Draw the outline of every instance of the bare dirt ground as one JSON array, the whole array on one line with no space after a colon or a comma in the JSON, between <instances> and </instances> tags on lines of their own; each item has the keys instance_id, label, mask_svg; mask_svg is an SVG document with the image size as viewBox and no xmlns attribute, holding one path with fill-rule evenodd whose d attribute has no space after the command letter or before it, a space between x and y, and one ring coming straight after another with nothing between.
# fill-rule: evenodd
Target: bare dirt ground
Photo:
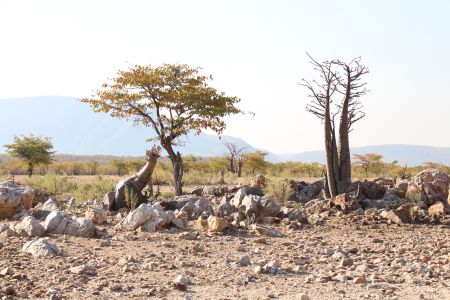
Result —
<instances>
[{"instance_id":1,"label":"bare dirt ground","mask_svg":"<svg viewBox=\"0 0 450 300\"><path fill-rule=\"evenodd\" d=\"M4 299L190 299L309 299L335 299L450 299L450 227L446 225L398 225L367 221L366 217L351 214L328 219L323 225L306 225L295 231L282 224L273 225L285 235L282 239L255 235L246 231L233 229L218 234L194 230L198 235L195 240L180 239L183 232L174 230L160 231L155 233L122 231L113 227L118 221L113 215L108 216L109 225L97 227L109 235L106 239L92 239L55 235L45 236L62 250L62 255L52 258L37 258L21 251L22 247L30 238L0 235L0 293ZM172 283L177 275L182 275L192 282L185 290L180 290ZM257 268L268 264L274 267L263 273Z\"/></svg>"}]
</instances>

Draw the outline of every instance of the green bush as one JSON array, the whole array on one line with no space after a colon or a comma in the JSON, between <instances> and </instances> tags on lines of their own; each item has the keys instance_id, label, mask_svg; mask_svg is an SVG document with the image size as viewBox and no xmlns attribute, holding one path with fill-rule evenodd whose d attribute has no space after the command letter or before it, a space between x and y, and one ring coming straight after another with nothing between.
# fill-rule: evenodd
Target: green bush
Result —
<instances>
[{"instance_id":1,"label":"green bush","mask_svg":"<svg viewBox=\"0 0 450 300\"><path fill-rule=\"evenodd\" d=\"M60 195L71 192L77 189L77 184L69 182L67 177L57 175L54 173L50 173L46 175L41 177L34 176L29 178L25 181L26 185L30 185L31 187L39 189L44 190L49 193L56 195Z\"/></svg>"},{"instance_id":2,"label":"green bush","mask_svg":"<svg viewBox=\"0 0 450 300\"><path fill-rule=\"evenodd\" d=\"M295 194L295 190L294 190L290 181L285 179L278 179L274 180L270 180L265 190L267 196L272 198L277 201L281 204L285 204L289 201L294 200L296 196Z\"/></svg>"},{"instance_id":3,"label":"green bush","mask_svg":"<svg viewBox=\"0 0 450 300\"><path fill-rule=\"evenodd\" d=\"M49 193L59 196L73 197L79 202L83 202L87 200L102 199L106 193L114 190L115 186L112 180L106 180L99 176L95 181L79 183L69 182L68 177L57 175L53 173L40 177L32 177L26 180L25 184L37 189L44 190Z\"/></svg>"},{"instance_id":4,"label":"green bush","mask_svg":"<svg viewBox=\"0 0 450 300\"><path fill-rule=\"evenodd\" d=\"M83 202L88 200L99 199L103 199L104 195L109 192L114 191L115 187L114 182L110 180L106 180L99 176L97 180L92 182L86 183L80 183L76 184L76 189L69 194L72 196L79 202Z\"/></svg>"}]
</instances>

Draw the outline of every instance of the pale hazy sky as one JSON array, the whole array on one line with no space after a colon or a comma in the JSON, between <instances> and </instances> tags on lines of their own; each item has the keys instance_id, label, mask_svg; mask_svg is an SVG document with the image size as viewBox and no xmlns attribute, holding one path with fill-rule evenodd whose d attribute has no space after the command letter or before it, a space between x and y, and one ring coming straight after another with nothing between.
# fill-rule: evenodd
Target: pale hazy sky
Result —
<instances>
[{"instance_id":1,"label":"pale hazy sky","mask_svg":"<svg viewBox=\"0 0 450 300\"><path fill-rule=\"evenodd\" d=\"M240 107L254 112L255 116L237 116L229 119L226 134L241 137L253 145L279 153L323 149L321 123L303 109L308 101L305 90L296 84L303 78L313 78L313 72L306 56L306 51L319 59L339 58L345 60L359 55L372 72L367 76L370 93L362 99L367 116L356 125L351 137L351 146L395 143L402 144L425 144L435 146L450 146L450 1L346 1L284 1L280 0L266 1L182 1L99 1L93 0L79 1L41 1L0 0L0 98L46 95L89 96L106 78L114 75L117 70L136 64L184 63L203 67L205 72L214 76L213 86L242 100Z\"/></svg>"}]
</instances>

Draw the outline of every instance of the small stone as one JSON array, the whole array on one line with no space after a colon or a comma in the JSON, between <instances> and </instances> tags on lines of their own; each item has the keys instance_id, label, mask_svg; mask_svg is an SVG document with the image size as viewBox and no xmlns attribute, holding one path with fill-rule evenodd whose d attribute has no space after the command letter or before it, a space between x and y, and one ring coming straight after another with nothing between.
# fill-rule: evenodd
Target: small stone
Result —
<instances>
[{"instance_id":1,"label":"small stone","mask_svg":"<svg viewBox=\"0 0 450 300\"><path fill-rule=\"evenodd\" d=\"M173 283L175 287L176 288L180 290L186 290L187 286L191 284L191 282L185 277L181 275L177 275L174 280Z\"/></svg>"},{"instance_id":2,"label":"small stone","mask_svg":"<svg viewBox=\"0 0 450 300\"><path fill-rule=\"evenodd\" d=\"M332 258L336 259L336 260L344 258L348 256L348 253L344 251L338 250L337 252L336 250L332 256Z\"/></svg>"},{"instance_id":3,"label":"small stone","mask_svg":"<svg viewBox=\"0 0 450 300\"><path fill-rule=\"evenodd\" d=\"M3 288L2 292L7 295L14 295L16 292L14 286L10 285L6 286L5 288Z\"/></svg>"},{"instance_id":4,"label":"small stone","mask_svg":"<svg viewBox=\"0 0 450 300\"><path fill-rule=\"evenodd\" d=\"M360 276L362 277L357 277L353 279L353 283L356 284L364 284L366 282L365 277Z\"/></svg>"},{"instance_id":5,"label":"small stone","mask_svg":"<svg viewBox=\"0 0 450 300\"><path fill-rule=\"evenodd\" d=\"M341 268L342 267L346 267L354 265L353 264L353 260L350 258L343 258L340 263Z\"/></svg>"},{"instance_id":6,"label":"small stone","mask_svg":"<svg viewBox=\"0 0 450 300\"><path fill-rule=\"evenodd\" d=\"M11 268L9 267L7 267L5 268L0 271L0 275L4 276L9 275L13 275L13 272Z\"/></svg>"},{"instance_id":7,"label":"small stone","mask_svg":"<svg viewBox=\"0 0 450 300\"><path fill-rule=\"evenodd\" d=\"M262 267L258 265L258 267L257 265L254 269L254 273L259 274L261 274L263 272L263 268Z\"/></svg>"},{"instance_id":8,"label":"small stone","mask_svg":"<svg viewBox=\"0 0 450 300\"><path fill-rule=\"evenodd\" d=\"M99 242L99 246L102 247L106 247L111 246L111 241L107 240L100 240Z\"/></svg>"},{"instance_id":9,"label":"small stone","mask_svg":"<svg viewBox=\"0 0 450 300\"><path fill-rule=\"evenodd\" d=\"M254 243L263 244L267 244L267 239L263 237L258 237L260 238L256 238L252 241L254 241Z\"/></svg>"},{"instance_id":10,"label":"small stone","mask_svg":"<svg viewBox=\"0 0 450 300\"><path fill-rule=\"evenodd\" d=\"M308 295L304 294L301 295L300 294L298 299L301 300L310 300L310 297Z\"/></svg>"},{"instance_id":11,"label":"small stone","mask_svg":"<svg viewBox=\"0 0 450 300\"><path fill-rule=\"evenodd\" d=\"M240 244L239 243L236 247L236 251L241 252L247 252L247 250L244 245Z\"/></svg>"},{"instance_id":12,"label":"small stone","mask_svg":"<svg viewBox=\"0 0 450 300\"><path fill-rule=\"evenodd\" d=\"M358 265L355 269L355 271L362 273L365 273L369 271L369 266L366 264L361 264L363 265Z\"/></svg>"},{"instance_id":13,"label":"small stone","mask_svg":"<svg viewBox=\"0 0 450 300\"><path fill-rule=\"evenodd\" d=\"M203 244L197 243L193 246L193 250L196 252L203 252L204 250L204 246L202 245Z\"/></svg>"},{"instance_id":14,"label":"small stone","mask_svg":"<svg viewBox=\"0 0 450 300\"><path fill-rule=\"evenodd\" d=\"M110 285L110 290L113 292L118 292L123 290L123 286L121 284L117 283L113 284L111 287Z\"/></svg>"},{"instance_id":15,"label":"small stone","mask_svg":"<svg viewBox=\"0 0 450 300\"><path fill-rule=\"evenodd\" d=\"M196 240L197 238L197 234L193 232L185 232L181 233L178 237L179 239L184 240Z\"/></svg>"},{"instance_id":16,"label":"small stone","mask_svg":"<svg viewBox=\"0 0 450 300\"><path fill-rule=\"evenodd\" d=\"M73 274L74 274L78 275L83 273L85 269L85 266L83 265L78 266L69 268L69 271Z\"/></svg>"},{"instance_id":17,"label":"small stone","mask_svg":"<svg viewBox=\"0 0 450 300\"><path fill-rule=\"evenodd\" d=\"M240 266L245 267L251 265L251 261L249 257L250 256L244 255L246 256L241 257L238 263L239 265Z\"/></svg>"}]
</instances>

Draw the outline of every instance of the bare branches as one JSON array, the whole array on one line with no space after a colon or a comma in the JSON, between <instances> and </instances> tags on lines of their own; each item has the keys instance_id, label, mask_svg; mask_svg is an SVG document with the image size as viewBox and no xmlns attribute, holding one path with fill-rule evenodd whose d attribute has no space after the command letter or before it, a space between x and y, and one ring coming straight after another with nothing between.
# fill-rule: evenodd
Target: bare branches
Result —
<instances>
[{"instance_id":1,"label":"bare branches","mask_svg":"<svg viewBox=\"0 0 450 300\"><path fill-rule=\"evenodd\" d=\"M332 97L338 90L340 83L339 74L334 69L334 63L331 61L325 61L320 63L307 53L307 54L310 59L310 63L314 66L314 70L318 71L320 79L320 82L313 80L312 83L304 79L298 84L307 88L310 97L314 99L306 106L306 110L322 120L324 119L327 113L327 109L333 101Z\"/></svg>"},{"instance_id":2,"label":"bare branches","mask_svg":"<svg viewBox=\"0 0 450 300\"><path fill-rule=\"evenodd\" d=\"M346 63L339 60L335 60L319 62L307 53L311 63L319 74L319 82L315 80L309 81L302 79L299 84L307 89L308 93L308 97L312 98L311 102L306 105L306 110L322 120L326 119L326 110L327 104L330 105L329 116L333 124L335 117L343 113L346 115L349 131L353 124L362 119L365 115L362 104L358 99L366 94L368 91L366 87L367 83L362 81L362 77L370 72L367 67L361 64L361 58L357 57ZM336 95L342 95L341 100L335 99ZM330 106L335 102L334 109Z\"/></svg>"}]
</instances>

